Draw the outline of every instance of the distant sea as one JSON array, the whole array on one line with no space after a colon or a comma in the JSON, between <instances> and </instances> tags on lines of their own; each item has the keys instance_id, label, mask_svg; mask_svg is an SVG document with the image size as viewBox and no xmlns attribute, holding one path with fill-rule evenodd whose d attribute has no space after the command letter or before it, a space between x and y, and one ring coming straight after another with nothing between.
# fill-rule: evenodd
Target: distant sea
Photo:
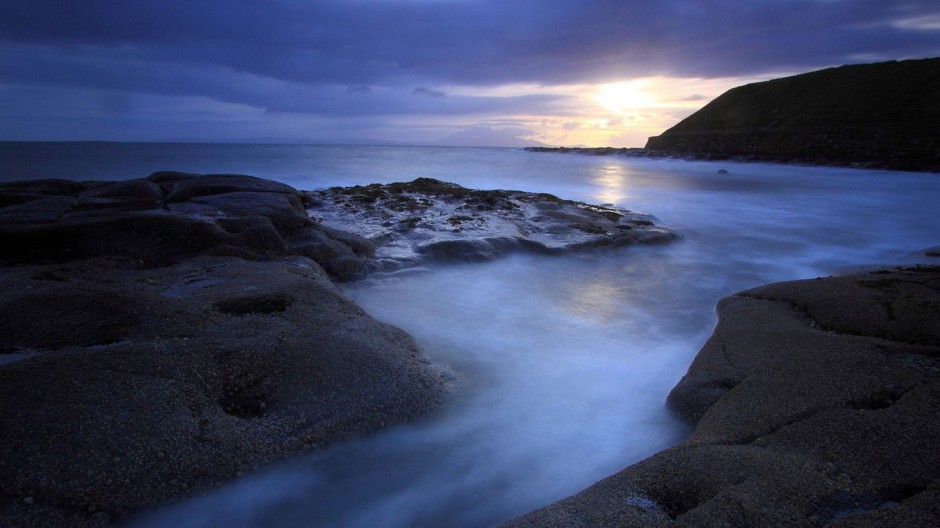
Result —
<instances>
[{"instance_id":1,"label":"distant sea","mask_svg":"<svg viewBox=\"0 0 940 528\"><path fill-rule=\"evenodd\" d=\"M489 162L511 163L518 149L427 147L314 145L266 144L160 143L74 142L0 142L0 181L60 178L75 180L123 180L145 177L156 171L169 170L201 174L212 173L247 174L281 181L301 189L407 180L422 176L443 179L457 179L462 175L455 172L454 167L463 166L462 172L477 171L473 176L479 178L491 168L484 166Z\"/></svg>"},{"instance_id":2,"label":"distant sea","mask_svg":"<svg viewBox=\"0 0 940 528\"><path fill-rule=\"evenodd\" d=\"M667 244L555 257L520 255L488 263L434 265L404 274L378 275L342 288L371 314L413 334L433 360L457 373L457 389L438 417L286 462L226 486L216 492L142 518L140 526L208 527L411 526L485 527L557 500L684 438L689 430L670 415L663 402L713 328L718 298L763 283L844 273L865 266L939 262L924 255L924 248L940 245L940 174L726 162L694 162L527 152L518 149L211 144L1 143L0 180L48 178L111 180L143 177L159 169L201 173L240 173L275 179L301 189L435 178L474 188L507 188L550 193L576 200L610 204L655 215L661 224L679 230L683 239Z\"/></svg>"}]
</instances>

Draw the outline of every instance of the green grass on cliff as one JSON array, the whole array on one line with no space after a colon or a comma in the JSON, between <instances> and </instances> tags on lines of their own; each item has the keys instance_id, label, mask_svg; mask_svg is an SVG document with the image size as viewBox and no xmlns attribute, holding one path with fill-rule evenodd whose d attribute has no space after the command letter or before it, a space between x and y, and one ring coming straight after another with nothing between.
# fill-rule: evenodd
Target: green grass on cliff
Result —
<instances>
[{"instance_id":1,"label":"green grass on cliff","mask_svg":"<svg viewBox=\"0 0 940 528\"><path fill-rule=\"evenodd\" d=\"M738 87L730 90L659 136L650 138L647 148L650 152L709 159L743 159L849 165L940 172L940 58L844 66Z\"/></svg>"},{"instance_id":2,"label":"green grass on cliff","mask_svg":"<svg viewBox=\"0 0 940 528\"><path fill-rule=\"evenodd\" d=\"M940 58L844 66L738 87L728 91L663 134L669 134L771 127L818 128L832 128L866 126L894 127L935 135L940 133Z\"/></svg>"}]
</instances>

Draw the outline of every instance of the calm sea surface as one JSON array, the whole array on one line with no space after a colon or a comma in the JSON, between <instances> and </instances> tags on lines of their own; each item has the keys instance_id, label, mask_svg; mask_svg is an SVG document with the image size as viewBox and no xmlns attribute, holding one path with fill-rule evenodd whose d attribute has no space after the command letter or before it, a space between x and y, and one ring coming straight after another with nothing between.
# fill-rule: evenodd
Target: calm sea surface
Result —
<instances>
[{"instance_id":1,"label":"calm sea surface","mask_svg":"<svg viewBox=\"0 0 940 528\"><path fill-rule=\"evenodd\" d=\"M293 459L204 496L140 519L140 526L227 527L343 527L488 526L576 492L599 479L683 439L688 430L670 416L663 402L715 325L714 305L720 297L767 282L840 274L867 265L929 263L922 250L940 244L940 175L758 164L631 159L526 152L512 149L208 144L0 143L0 181L57 177L82 180L138 178L158 170L249 174L282 181L299 189L435 178L474 188L522 189L647 212L684 235L677 243L560 257L522 255L484 264L435 266L395 276L377 276L346 287L347 294L378 318L404 328L418 339L434 361L455 371L459 384L440 415L426 422L393 428L374 437Z\"/></svg>"}]
</instances>

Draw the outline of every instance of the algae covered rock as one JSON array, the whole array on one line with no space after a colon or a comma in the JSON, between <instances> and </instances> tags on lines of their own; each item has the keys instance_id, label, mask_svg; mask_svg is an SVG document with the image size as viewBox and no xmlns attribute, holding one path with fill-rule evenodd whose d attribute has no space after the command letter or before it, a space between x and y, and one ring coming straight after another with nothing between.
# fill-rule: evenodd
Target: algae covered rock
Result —
<instances>
[{"instance_id":1,"label":"algae covered rock","mask_svg":"<svg viewBox=\"0 0 940 528\"><path fill-rule=\"evenodd\" d=\"M376 269L396 269L432 261L482 261L496 259L515 252L555 254L599 248L667 242L679 238L675 232L655 224L652 216L609 206L593 205L559 198L550 194L507 190L475 190L429 178L419 178L414 181L328 189L308 193L308 209L311 215L330 225L355 233L373 244Z\"/></svg>"}]
</instances>

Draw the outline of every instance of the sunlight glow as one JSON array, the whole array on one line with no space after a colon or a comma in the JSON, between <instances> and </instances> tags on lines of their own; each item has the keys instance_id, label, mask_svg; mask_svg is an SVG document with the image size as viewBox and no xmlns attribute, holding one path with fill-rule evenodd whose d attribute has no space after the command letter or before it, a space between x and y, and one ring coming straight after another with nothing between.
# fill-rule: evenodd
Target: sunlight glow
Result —
<instances>
[{"instance_id":1,"label":"sunlight glow","mask_svg":"<svg viewBox=\"0 0 940 528\"><path fill-rule=\"evenodd\" d=\"M548 85L519 83L494 86L450 85L435 87L448 94L448 99L470 98L503 99L519 98L518 105L507 103L505 111L474 114L475 120L458 124L461 128L482 127L513 134L517 140L554 146L617 147L643 147L650 136L658 135L730 88L789 74L782 71L780 74L749 78L686 78L655 76L622 80L599 84ZM457 133L452 117L447 113L432 117L422 116L422 124L437 130L440 136L446 129ZM440 104L446 103L445 98L440 98ZM410 120L414 116L400 116Z\"/></svg>"},{"instance_id":2,"label":"sunlight glow","mask_svg":"<svg viewBox=\"0 0 940 528\"><path fill-rule=\"evenodd\" d=\"M649 79L637 79L637 80L606 84L600 85L597 92L593 97L606 110L618 115L624 115L645 108L655 106L657 102L655 96L646 90L650 83Z\"/></svg>"}]
</instances>

